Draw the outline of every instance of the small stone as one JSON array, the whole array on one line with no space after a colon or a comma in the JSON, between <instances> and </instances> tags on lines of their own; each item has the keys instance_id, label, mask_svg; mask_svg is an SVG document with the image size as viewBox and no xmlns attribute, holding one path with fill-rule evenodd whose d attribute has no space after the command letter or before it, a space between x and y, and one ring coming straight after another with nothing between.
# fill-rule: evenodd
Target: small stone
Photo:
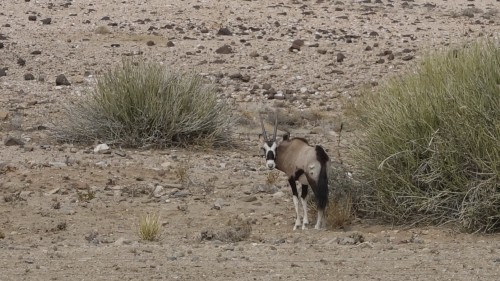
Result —
<instances>
[{"instance_id":1,"label":"small stone","mask_svg":"<svg viewBox=\"0 0 500 281\"><path fill-rule=\"evenodd\" d=\"M34 15L29 15L28 18L29 21L36 21L37 19L38 18Z\"/></svg>"},{"instance_id":2,"label":"small stone","mask_svg":"<svg viewBox=\"0 0 500 281\"><path fill-rule=\"evenodd\" d=\"M255 196L244 196L246 197L242 197L241 200L244 202L252 202L257 201L257 197Z\"/></svg>"},{"instance_id":3,"label":"small stone","mask_svg":"<svg viewBox=\"0 0 500 281\"><path fill-rule=\"evenodd\" d=\"M154 188L153 195L154 197L158 198L164 195L164 193L163 195L164 190L163 186L159 185L158 185Z\"/></svg>"},{"instance_id":4,"label":"small stone","mask_svg":"<svg viewBox=\"0 0 500 281\"><path fill-rule=\"evenodd\" d=\"M54 188L46 193L44 194L47 195L51 195L55 194L59 192L61 188L59 187L55 187L57 188Z\"/></svg>"},{"instance_id":5,"label":"small stone","mask_svg":"<svg viewBox=\"0 0 500 281\"><path fill-rule=\"evenodd\" d=\"M41 20L44 25L52 24L51 23L52 18L51 20L51 18L48 18Z\"/></svg>"},{"instance_id":6,"label":"small stone","mask_svg":"<svg viewBox=\"0 0 500 281\"><path fill-rule=\"evenodd\" d=\"M322 54L322 55L327 53L327 50L325 49L319 49L316 51L320 54Z\"/></svg>"},{"instance_id":7,"label":"small stone","mask_svg":"<svg viewBox=\"0 0 500 281\"><path fill-rule=\"evenodd\" d=\"M284 192L280 191L277 192L272 195L274 198L283 198L284 196Z\"/></svg>"},{"instance_id":8,"label":"small stone","mask_svg":"<svg viewBox=\"0 0 500 281\"><path fill-rule=\"evenodd\" d=\"M7 136L4 140L4 145L7 146L23 146L24 144L24 143L21 139L12 137L13 136Z\"/></svg>"},{"instance_id":9,"label":"small stone","mask_svg":"<svg viewBox=\"0 0 500 281\"><path fill-rule=\"evenodd\" d=\"M176 45L171 41L169 41L166 43L167 47L173 47Z\"/></svg>"},{"instance_id":10,"label":"small stone","mask_svg":"<svg viewBox=\"0 0 500 281\"><path fill-rule=\"evenodd\" d=\"M9 68L0 68L0 77L5 76L7 76L6 70Z\"/></svg>"},{"instance_id":11,"label":"small stone","mask_svg":"<svg viewBox=\"0 0 500 281\"><path fill-rule=\"evenodd\" d=\"M233 53L233 51L231 47L232 46L225 44L227 45L224 45L218 48L215 52L218 54L229 54Z\"/></svg>"},{"instance_id":12,"label":"small stone","mask_svg":"<svg viewBox=\"0 0 500 281\"><path fill-rule=\"evenodd\" d=\"M56 77L56 86L60 86L61 85L68 86L72 84L69 82L64 74L61 74Z\"/></svg>"},{"instance_id":13,"label":"small stone","mask_svg":"<svg viewBox=\"0 0 500 281\"><path fill-rule=\"evenodd\" d=\"M35 79L34 75L30 73L26 73L24 76L24 80L28 81L31 80L35 80Z\"/></svg>"},{"instance_id":14,"label":"small stone","mask_svg":"<svg viewBox=\"0 0 500 281\"><path fill-rule=\"evenodd\" d=\"M257 51L253 51L248 55L251 57L256 58L254 57L259 57L259 53Z\"/></svg>"},{"instance_id":15,"label":"small stone","mask_svg":"<svg viewBox=\"0 0 500 281\"><path fill-rule=\"evenodd\" d=\"M227 36L231 36L233 35L231 31L227 28L220 28L217 34L218 35Z\"/></svg>"},{"instance_id":16,"label":"small stone","mask_svg":"<svg viewBox=\"0 0 500 281\"><path fill-rule=\"evenodd\" d=\"M221 198L217 198L215 202L214 201L213 209L220 210L224 204L224 200Z\"/></svg>"},{"instance_id":17,"label":"small stone","mask_svg":"<svg viewBox=\"0 0 500 281\"><path fill-rule=\"evenodd\" d=\"M146 45L149 46L154 46L155 44L155 42L151 40L147 41Z\"/></svg>"},{"instance_id":18,"label":"small stone","mask_svg":"<svg viewBox=\"0 0 500 281\"><path fill-rule=\"evenodd\" d=\"M7 111L0 111L0 120L2 120L3 121L8 119L9 117L9 112Z\"/></svg>"},{"instance_id":19,"label":"small stone","mask_svg":"<svg viewBox=\"0 0 500 281\"><path fill-rule=\"evenodd\" d=\"M132 241L124 238L125 237L121 237L119 238L113 243L115 246L128 245L132 243Z\"/></svg>"},{"instance_id":20,"label":"small stone","mask_svg":"<svg viewBox=\"0 0 500 281\"><path fill-rule=\"evenodd\" d=\"M126 157L127 155L125 151L119 150L114 152L115 154L115 155L121 156L119 157Z\"/></svg>"},{"instance_id":21,"label":"small stone","mask_svg":"<svg viewBox=\"0 0 500 281\"><path fill-rule=\"evenodd\" d=\"M304 40L297 39L292 42L292 45L289 49L290 53L291 52L295 51L293 50L300 51L301 48L304 44Z\"/></svg>"},{"instance_id":22,"label":"small stone","mask_svg":"<svg viewBox=\"0 0 500 281\"><path fill-rule=\"evenodd\" d=\"M106 144L105 143L97 145L94 149L94 153L98 153L102 154L108 152L110 152L110 147Z\"/></svg>"},{"instance_id":23,"label":"small stone","mask_svg":"<svg viewBox=\"0 0 500 281\"><path fill-rule=\"evenodd\" d=\"M336 61L339 62L343 62L346 57L343 53L338 53L337 56Z\"/></svg>"},{"instance_id":24,"label":"small stone","mask_svg":"<svg viewBox=\"0 0 500 281\"><path fill-rule=\"evenodd\" d=\"M272 87L272 85L268 83L265 83L262 85L262 89L266 90L270 90Z\"/></svg>"},{"instance_id":25,"label":"small stone","mask_svg":"<svg viewBox=\"0 0 500 281\"><path fill-rule=\"evenodd\" d=\"M409 55L405 56L401 59L404 61L408 61L413 59L415 57L412 55Z\"/></svg>"},{"instance_id":26,"label":"small stone","mask_svg":"<svg viewBox=\"0 0 500 281\"><path fill-rule=\"evenodd\" d=\"M67 165L66 163L62 162L50 162L47 164L51 167L60 167L58 168L66 167Z\"/></svg>"},{"instance_id":27,"label":"small stone","mask_svg":"<svg viewBox=\"0 0 500 281\"><path fill-rule=\"evenodd\" d=\"M234 74L230 74L229 77L232 79L240 79L242 78L242 74L240 73L232 73Z\"/></svg>"},{"instance_id":28,"label":"small stone","mask_svg":"<svg viewBox=\"0 0 500 281\"><path fill-rule=\"evenodd\" d=\"M20 58L18 58L17 63L17 64L21 66L25 66L26 62L24 59Z\"/></svg>"}]
</instances>

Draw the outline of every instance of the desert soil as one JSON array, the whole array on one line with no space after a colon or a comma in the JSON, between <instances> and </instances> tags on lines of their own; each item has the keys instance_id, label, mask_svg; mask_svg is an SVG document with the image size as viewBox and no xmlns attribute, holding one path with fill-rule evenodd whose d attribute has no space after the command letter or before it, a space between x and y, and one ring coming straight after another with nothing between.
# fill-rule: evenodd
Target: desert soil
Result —
<instances>
[{"instance_id":1,"label":"desert soil","mask_svg":"<svg viewBox=\"0 0 500 281\"><path fill-rule=\"evenodd\" d=\"M328 149L330 156L348 158L356 128L342 116L365 90L376 89L391 77L410 70L428 52L487 37L500 37L500 2L495 0L315 1L115 0L102 1L90 0L5 0L0 3L0 190L0 280L398 280L498 280L500 273L500 235L458 233L446 227L397 227L357 218L343 228L329 226L319 231L312 229L293 231L294 212L290 189L282 175L274 185L265 184L268 174L257 145L258 123L257 110L276 106L299 115L298 122L288 128L293 135L304 136ZM105 153L93 153L95 145L59 144L50 136L65 106L75 102L95 85L95 77L120 63L123 58L161 62L173 71L197 71L221 88L221 97L230 102L241 119L235 127L234 147L226 149L123 149L116 147ZM162 229L161 240L144 243L137 234L139 218L147 213L159 213ZM70 85L56 85L56 76L64 74ZM337 142L340 121L346 124L341 142Z\"/></svg>"}]
</instances>

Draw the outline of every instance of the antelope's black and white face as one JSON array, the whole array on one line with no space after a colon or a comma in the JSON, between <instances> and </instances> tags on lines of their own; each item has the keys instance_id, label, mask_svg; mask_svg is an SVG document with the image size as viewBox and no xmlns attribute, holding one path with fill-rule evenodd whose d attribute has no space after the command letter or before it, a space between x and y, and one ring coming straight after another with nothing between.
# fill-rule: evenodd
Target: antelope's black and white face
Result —
<instances>
[{"instance_id":1,"label":"antelope's black and white face","mask_svg":"<svg viewBox=\"0 0 500 281\"><path fill-rule=\"evenodd\" d=\"M276 141L270 140L265 140L262 135L259 137L261 144L261 149L263 150L266 160L266 166L271 170L275 168L276 166L275 159L276 161L276 151L277 145Z\"/></svg>"}]
</instances>

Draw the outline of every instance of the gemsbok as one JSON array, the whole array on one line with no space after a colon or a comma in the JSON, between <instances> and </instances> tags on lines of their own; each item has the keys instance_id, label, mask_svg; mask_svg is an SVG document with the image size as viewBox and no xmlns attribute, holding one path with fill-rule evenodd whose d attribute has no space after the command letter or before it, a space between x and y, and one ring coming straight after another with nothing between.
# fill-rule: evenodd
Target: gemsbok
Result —
<instances>
[{"instance_id":1,"label":"gemsbok","mask_svg":"<svg viewBox=\"0 0 500 281\"><path fill-rule=\"evenodd\" d=\"M271 170L275 168L285 173L288 177L288 181L291 187L296 214L296 221L293 229L295 230L302 225L302 229L306 229L306 225L309 223L307 211L307 201L308 187L310 185L316 197L318 214L315 229L320 229L323 225L323 221L325 209L328 203L328 184L327 173L330 160L324 149L320 145L312 146L303 138L290 138L288 133L284 135L282 140L278 143L277 138L277 125L278 121L276 112L274 128L274 133L271 140L268 138L261 115L260 120L262 128L262 132L259 136L261 147L264 151L266 160L267 167ZM299 202L296 181L300 182L302 186L301 196L300 200L303 208L303 220L301 225L299 210Z\"/></svg>"}]
</instances>

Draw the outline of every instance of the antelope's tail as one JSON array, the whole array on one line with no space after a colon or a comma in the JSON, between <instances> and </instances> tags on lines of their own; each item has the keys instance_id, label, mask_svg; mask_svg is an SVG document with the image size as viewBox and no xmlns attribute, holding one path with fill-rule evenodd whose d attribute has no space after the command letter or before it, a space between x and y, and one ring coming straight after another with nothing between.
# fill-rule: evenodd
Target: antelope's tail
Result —
<instances>
[{"instance_id":1,"label":"antelope's tail","mask_svg":"<svg viewBox=\"0 0 500 281\"><path fill-rule=\"evenodd\" d=\"M317 160L321 163L321 167L317 184L317 190L316 194L318 206L319 210L324 210L328 202L329 193L328 186L328 177L327 179L328 170L327 172L328 166L329 158L324 149L320 146L316 146L316 152Z\"/></svg>"}]
</instances>

